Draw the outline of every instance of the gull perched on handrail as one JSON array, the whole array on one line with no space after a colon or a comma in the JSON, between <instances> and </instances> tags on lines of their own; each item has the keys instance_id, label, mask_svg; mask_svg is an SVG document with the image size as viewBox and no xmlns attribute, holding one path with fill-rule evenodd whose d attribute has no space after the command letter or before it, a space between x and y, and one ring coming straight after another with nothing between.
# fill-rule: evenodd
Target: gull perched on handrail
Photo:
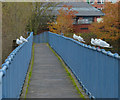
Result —
<instances>
[{"instance_id":1,"label":"gull perched on handrail","mask_svg":"<svg viewBox=\"0 0 120 100\"><path fill-rule=\"evenodd\" d=\"M92 37L91 40L91 44L93 45L97 45L93 42L95 41Z\"/></svg>"},{"instance_id":2,"label":"gull perched on handrail","mask_svg":"<svg viewBox=\"0 0 120 100\"><path fill-rule=\"evenodd\" d=\"M24 36L20 36L20 40L24 42L28 42L28 40L24 38L22 37Z\"/></svg>"},{"instance_id":3,"label":"gull perched on handrail","mask_svg":"<svg viewBox=\"0 0 120 100\"><path fill-rule=\"evenodd\" d=\"M75 33L73 36L74 39L78 39L78 37Z\"/></svg>"},{"instance_id":4,"label":"gull perched on handrail","mask_svg":"<svg viewBox=\"0 0 120 100\"><path fill-rule=\"evenodd\" d=\"M16 44L20 45L21 44L24 42L18 39L16 39Z\"/></svg>"},{"instance_id":5,"label":"gull perched on handrail","mask_svg":"<svg viewBox=\"0 0 120 100\"><path fill-rule=\"evenodd\" d=\"M80 36L78 36L78 41L85 42L83 38Z\"/></svg>"},{"instance_id":6,"label":"gull perched on handrail","mask_svg":"<svg viewBox=\"0 0 120 100\"><path fill-rule=\"evenodd\" d=\"M112 48L112 46L109 46L111 45L107 43L107 42L100 39L95 39L91 38L91 44L94 45L102 47Z\"/></svg>"},{"instance_id":7,"label":"gull perched on handrail","mask_svg":"<svg viewBox=\"0 0 120 100\"><path fill-rule=\"evenodd\" d=\"M78 36L74 34L73 37L75 39L76 39L81 42L85 42L83 38L80 36Z\"/></svg>"}]
</instances>

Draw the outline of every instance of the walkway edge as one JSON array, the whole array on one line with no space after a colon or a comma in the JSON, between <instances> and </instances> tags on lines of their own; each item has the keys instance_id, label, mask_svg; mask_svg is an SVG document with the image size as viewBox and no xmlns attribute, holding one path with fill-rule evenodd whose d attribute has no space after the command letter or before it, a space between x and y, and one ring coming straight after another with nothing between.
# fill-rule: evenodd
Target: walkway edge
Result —
<instances>
[{"instance_id":1,"label":"walkway edge","mask_svg":"<svg viewBox=\"0 0 120 100\"><path fill-rule=\"evenodd\" d=\"M35 43L33 43L32 50L32 56L30 64L26 77L23 88L23 90L22 90L20 98L26 98L26 97L28 90L30 79L32 74L32 70L34 63L34 47Z\"/></svg>"},{"instance_id":2,"label":"walkway edge","mask_svg":"<svg viewBox=\"0 0 120 100\"><path fill-rule=\"evenodd\" d=\"M80 85L78 81L72 72L64 62L60 56L52 49L48 43L47 44L50 49L55 55L57 57L61 64L65 69L65 70L70 78L73 84L80 95L81 98L86 99L84 98L89 98L84 91Z\"/></svg>"}]
</instances>

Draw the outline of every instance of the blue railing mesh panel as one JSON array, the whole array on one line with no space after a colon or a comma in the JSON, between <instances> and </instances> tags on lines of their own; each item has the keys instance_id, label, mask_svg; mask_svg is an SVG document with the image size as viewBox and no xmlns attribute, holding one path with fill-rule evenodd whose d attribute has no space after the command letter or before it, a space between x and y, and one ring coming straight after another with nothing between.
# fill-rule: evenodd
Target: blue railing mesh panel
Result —
<instances>
[{"instance_id":1,"label":"blue railing mesh panel","mask_svg":"<svg viewBox=\"0 0 120 100\"><path fill-rule=\"evenodd\" d=\"M2 94L2 98L19 98L21 91L26 75L30 61L31 57L32 44L33 40L36 43L49 43L50 45L58 54L61 57L71 70L79 81L83 88L84 90L85 88L87 95L89 92L90 96L94 96L96 98L120 98L120 65L119 67L120 61L120 57L117 53L113 54L109 51L108 52L103 49L100 49L93 47L87 45L79 42L71 38L65 37L54 33L48 32L44 32L42 33L33 37L33 33L32 32L28 38L29 42L28 43L24 43L15 49L8 57L3 65L4 66L0 71L0 91L3 91L0 94L0 99ZM2 81L2 86L1 83L1 77L3 74Z\"/></svg>"},{"instance_id":2,"label":"blue railing mesh panel","mask_svg":"<svg viewBox=\"0 0 120 100\"><path fill-rule=\"evenodd\" d=\"M120 97L120 95L118 95L120 89L119 84L120 81L119 72L120 67L119 69L120 56L115 57L116 54L112 54L109 52L103 53L102 50L99 50L90 46L88 46L77 41L73 39L56 34L49 32L49 43L52 48L59 54L64 61L69 67L75 75L79 81L82 85L85 90L86 88L88 93L89 91L91 95L97 98L116 98Z\"/></svg>"},{"instance_id":3,"label":"blue railing mesh panel","mask_svg":"<svg viewBox=\"0 0 120 100\"><path fill-rule=\"evenodd\" d=\"M38 34L40 35L34 35L33 39L34 43L47 43L49 39L48 34L48 32L44 32L42 33Z\"/></svg>"},{"instance_id":4,"label":"blue railing mesh panel","mask_svg":"<svg viewBox=\"0 0 120 100\"><path fill-rule=\"evenodd\" d=\"M22 87L24 83L24 82L27 72L31 58L32 45L33 41L33 33L31 32L30 36L27 38L28 42L26 42L17 47L8 57L5 62L2 66L2 70L1 68L0 72L4 72L4 74L2 80L2 98L19 98L19 97L21 93Z\"/></svg>"}]
</instances>

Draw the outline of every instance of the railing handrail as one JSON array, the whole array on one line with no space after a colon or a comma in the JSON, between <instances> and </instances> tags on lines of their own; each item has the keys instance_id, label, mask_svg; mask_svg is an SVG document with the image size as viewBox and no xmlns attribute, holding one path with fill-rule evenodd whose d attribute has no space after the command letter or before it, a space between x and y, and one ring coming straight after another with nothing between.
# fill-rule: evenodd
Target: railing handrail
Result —
<instances>
[{"instance_id":1,"label":"railing handrail","mask_svg":"<svg viewBox=\"0 0 120 100\"><path fill-rule=\"evenodd\" d=\"M15 49L11 52L5 61L6 62L2 64L2 69L0 69L0 73L1 71L4 75L6 70L8 67L9 69L9 65L14 58L14 57L17 53L24 45L26 42L25 42L20 45ZM32 34L33 36L33 32L31 32L27 39L28 40L31 36Z\"/></svg>"},{"instance_id":2,"label":"railing handrail","mask_svg":"<svg viewBox=\"0 0 120 100\"><path fill-rule=\"evenodd\" d=\"M97 48L94 46L88 45L80 42L72 38L66 37L55 33L49 32L51 34L55 34L53 35L60 36L61 37L69 40L72 41L77 44L88 49L94 50L96 52L100 52L106 55L113 57L117 59L120 59L120 55L117 53L113 53L110 51L106 51L105 49L101 49L97 47Z\"/></svg>"},{"instance_id":3,"label":"railing handrail","mask_svg":"<svg viewBox=\"0 0 120 100\"><path fill-rule=\"evenodd\" d=\"M119 66L120 58L119 54L116 53L114 54L109 51L103 50L105 49L100 49L93 46L93 47L89 45L84 44L71 38L67 37L57 34L49 32L49 42L50 46L54 49L63 60L66 64L71 70L74 74L76 78L77 78L79 82L86 94L88 94L90 98L116 98L120 97L119 84L120 84L119 75Z\"/></svg>"},{"instance_id":4,"label":"railing handrail","mask_svg":"<svg viewBox=\"0 0 120 100\"><path fill-rule=\"evenodd\" d=\"M2 92L1 94L2 90L1 91L2 87L2 77L5 75L6 71L9 67L9 65L14 58L22 47L28 42L25 42L20 45L15 49L11 52L5 61L2 65L2 69L0 69L0 96L0 100L2 99ZM27 40L29 40L29 39L33 34L33 32L31 32L29 36L28 35Z\"/></svg>"}]
</instances>

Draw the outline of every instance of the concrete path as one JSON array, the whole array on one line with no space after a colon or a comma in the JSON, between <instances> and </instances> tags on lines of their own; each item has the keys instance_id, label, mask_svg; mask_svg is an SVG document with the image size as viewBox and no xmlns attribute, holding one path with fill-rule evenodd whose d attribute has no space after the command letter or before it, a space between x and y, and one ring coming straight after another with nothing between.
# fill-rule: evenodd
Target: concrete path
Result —
<instances>
[{"instance_id":1,"label":"concrete path","mask_svg":"<svg viewBox=\"0 0 120 100\"><path fill-rule=\"evenodd\" d=\"M77 92L77 91L73 85L72 82L68 76L63 66L61 66L61 64L57 58L49 48L47 45L48 44L35 44L35 52L34 65L31 78L30 80L31 80L29 85L28 90L27 98L80 98L80 96Z\"/></svg>"}]
</instances>

